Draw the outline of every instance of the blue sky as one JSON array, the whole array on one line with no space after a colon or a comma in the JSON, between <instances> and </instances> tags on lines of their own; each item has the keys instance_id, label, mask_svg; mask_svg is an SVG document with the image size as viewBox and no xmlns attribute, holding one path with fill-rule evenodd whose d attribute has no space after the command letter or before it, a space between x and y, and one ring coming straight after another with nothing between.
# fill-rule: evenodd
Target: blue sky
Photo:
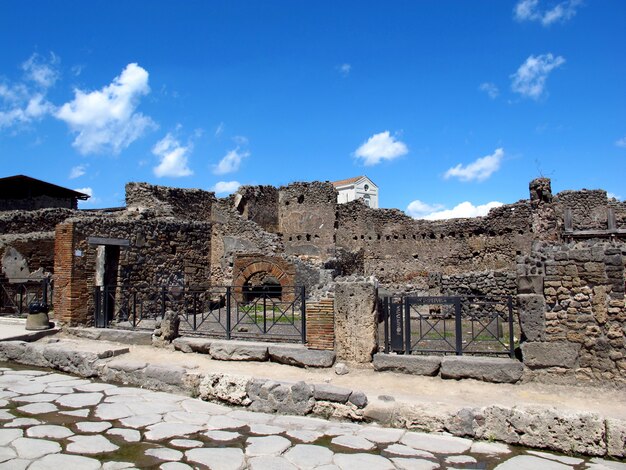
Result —
<instances>
[{"instance_id":1,"label":"blue sky","mask_svg":"<svg viewBox=\"0 0 626 470\"><path fill-rule=\"evenodd\" d=\"M626 5L622 0L330 1L89 1L30 2L6 0L0 3L0 155L3 176L25 174L94 195L83 207L123 206L124 184L129 181L218 190L221 197L238 184L284 185L294 181L335 180L366 174L380 187L380 207L397 207L419 218L482 214L490 207L528 197L528 181L539 176L551 177L553 190L602 188L619 198L625 197L626 143Z\"/></svg>"}]
</instances>

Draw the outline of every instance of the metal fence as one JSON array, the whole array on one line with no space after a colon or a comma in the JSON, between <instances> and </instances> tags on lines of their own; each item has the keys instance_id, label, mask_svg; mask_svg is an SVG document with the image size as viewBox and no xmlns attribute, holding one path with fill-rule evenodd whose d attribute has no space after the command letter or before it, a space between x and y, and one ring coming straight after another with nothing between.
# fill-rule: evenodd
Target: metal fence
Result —
<instances>
[{"instance_id":1,"label":"metal fence","mask_svg":"<svg viewBox=\"0 0 626 470\"><path fill-rule=\"evenodd\" d=\"M386 353L393 352L405 354L446 354L507 355L514 357L516 344L519 340L519 332L513 316L513 304L511 296L469 297L451 296L453 297L384 297L381 301L384 345L382 345Z\"/></svg>"},{"instance_id":2,"label":"metal fence","mask_svg":"<svg viewBox=\"0 0 626 470\"><path fill-rule=\"evenodd\" d=\"M180 319L180 333L187 335L222 337L229 339L255 339L292 342L306 342L306 307L304 287L282 287L280 293L259 289L245 289L228 286L220 286L203 289L192 289L176 286L141 289L132 286L113 285L94 288L94 323L96 327L105 328L110 327L140 329L153 329L157 321L163 318L167 309L177 313Z\"/></svg>"},{"instance_id":3,"label":"metal fence","mask_svg":"<svg viewBox=\"0 0 626 470\"><path fill-rule=\"evenodd\" d=\"M11 282L5 281L0 282L0 315L15 316L21 316L28 314L28 306L34 301L45 302L52 310L53 306L53 285L51 279L46 278L42 280L22 279L12 279Z\"/></svg>"}]
</instances>

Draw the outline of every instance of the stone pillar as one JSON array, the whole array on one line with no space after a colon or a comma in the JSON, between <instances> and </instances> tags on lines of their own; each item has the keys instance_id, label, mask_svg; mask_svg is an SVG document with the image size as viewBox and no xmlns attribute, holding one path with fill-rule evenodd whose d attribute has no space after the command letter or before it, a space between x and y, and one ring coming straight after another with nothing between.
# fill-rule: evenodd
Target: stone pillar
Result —
<instances>
[{"instance_id":1,"label":"stone pillar","mask_svg":"<svg viewBox=\"0 0 626 470\"><path fill-rule=\"evenodd\" d=\"M518 311L521 330L527 341L543 341L545 334L545 321L546 305L543 290L543 275L527 275L518 277L517 281L518 285Z\"/></svg>"},{"instance_id":2,"label":"stone pillar","mask_svg":"<svg viewBox=\"0 0 626 470\"><path fill-rule=\"evenodd\" d=\"M306 329L307 335L306 340L308 349L325 350L334 350L335 346L334 311L334 299L324 299L317 302L313 302L307 303L306 310Z\"/></svg>"},{"instance_id":3,"label":"stone pillar","mask_svg":"<svg viewBox=\"0 0 626 470\"><path fill-rule=\"evenodd\" d=\"M338 360L360 363L368 363L372 361L373 355L377 348L377 334L378 330L377 309L377 285L374 278L363 279L356 281L343 281L337 282L335 292L335 349Z\"/></svg>"}]
</instances>

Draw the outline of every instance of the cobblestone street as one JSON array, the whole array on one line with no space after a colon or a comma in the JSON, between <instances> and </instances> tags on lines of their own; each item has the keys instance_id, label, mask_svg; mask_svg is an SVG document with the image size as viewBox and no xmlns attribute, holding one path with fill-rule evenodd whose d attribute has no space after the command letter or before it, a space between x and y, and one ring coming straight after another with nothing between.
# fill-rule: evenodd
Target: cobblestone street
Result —
<instances>
[{"instance_id":1,"label":"cobblestone street","mask_svg":"<svg viewBox=\"0 0 626 470\"><path fill-rule=\"evenodd\" d=\"M448 468L547 469L626 469L626 464L599 459L583 459L513 448L499 443L477 442L451 436L428 434L309 418L263 414L239 410L178 395L101 383L52 372L33 370L13 370L4 366L0 373L0 469L96 469L159 468L165 470L192 468L233 469L292 469L301 468L340 469L425 469Z\"/></svg>"}]
</instances>

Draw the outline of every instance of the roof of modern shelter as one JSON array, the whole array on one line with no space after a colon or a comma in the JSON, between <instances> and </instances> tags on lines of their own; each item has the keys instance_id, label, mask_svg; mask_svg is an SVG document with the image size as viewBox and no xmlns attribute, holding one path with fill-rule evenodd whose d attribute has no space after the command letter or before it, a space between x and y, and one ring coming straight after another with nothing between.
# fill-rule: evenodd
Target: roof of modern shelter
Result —
<instances>
[{"instance_id":1,"label":"roof of modern shelter","mask_svg":"<svg viewBox=\"0 0 626 470\"><path fill-rule=\"evenodd\" d=\"M14 176L0 178L0 199L21 199L45 195L53 197L73 197L81 200L85 200L89 199L89 195L37 179L23 175L16 175Z\"/></svg>"},{"instance_id":2,"label":"roof of modern shelter","mask_svg":"<svg viewBox=\"0 0 626 470\"><path fill-rule=\"evenodd\" d=\"M364 175L359 175L361 176L358 176L333 182L332 183L334 187L337 187L346 185L353 184L364 178L370 179L368 177Z\"/></svg>"}]
</instances>

